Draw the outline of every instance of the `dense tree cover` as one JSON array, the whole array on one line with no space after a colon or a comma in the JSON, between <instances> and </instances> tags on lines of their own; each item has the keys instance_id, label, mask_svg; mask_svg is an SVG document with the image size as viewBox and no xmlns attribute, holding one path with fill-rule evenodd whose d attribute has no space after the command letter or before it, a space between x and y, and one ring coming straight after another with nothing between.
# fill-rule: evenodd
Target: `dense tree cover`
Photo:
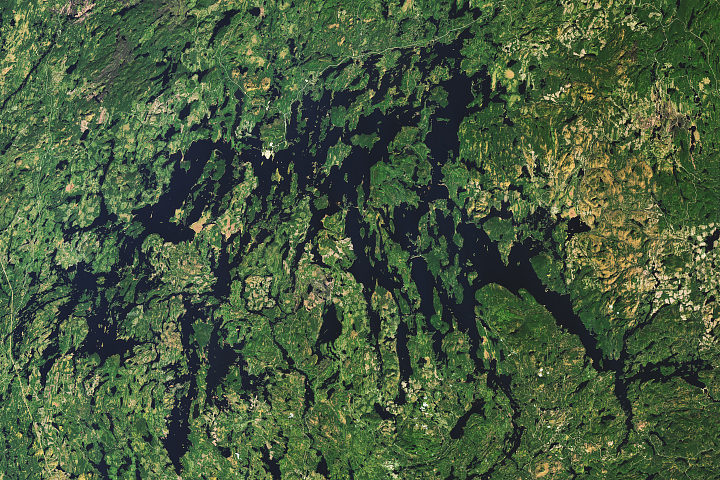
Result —
<instances>
[{"instance_id":1,"label":"dense tree cover","mask_svg":"<svg viewBox=\"0 0 720 480\"><path fill-rule=\"evenodd\" d=\"M0 478L695 478L711 478L718 469L720 378L717 248L720 236L718 130L719 6L713 2L531 1L113 0L13 0L0 5L0 332Z\"/></svg>"}]
</instances>

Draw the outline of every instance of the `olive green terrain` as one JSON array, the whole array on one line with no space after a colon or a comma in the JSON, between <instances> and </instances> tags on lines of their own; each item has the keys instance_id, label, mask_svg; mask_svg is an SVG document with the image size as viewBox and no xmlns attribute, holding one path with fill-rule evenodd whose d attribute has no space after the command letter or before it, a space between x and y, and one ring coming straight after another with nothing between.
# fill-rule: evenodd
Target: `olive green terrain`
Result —
<instances>
[{"instance_id":1,"label":"olive green terrain","mask_svg":"<svg viewBox=\"0 0 720 480\"><path fill-rule=\"evenodd\" d=\"M0 479L32 478L465 479L603 478L712 479L720 472L720 207L720 91L720 5L716 1L540 0L471 1L403 0L6 0L0 7ZM531 266L553 298L572 304L577 325L552 314L563 310L519 289L491 282L479 259L474 233L485 235L503 265L513 268L514 252L533 244ZM461 77L470 90L447 153L431 148L428 140L459 93L448 86ZM368 177L338 198L328 194L342 174L366 157ZM166 226L151 227L168 192L180 196ZM374 132L361 132L358 126L376 113L384 119ZM188 152L200 145L212 145L203 161ZM399 220L414 217L409 238ZM432 285L417 273L424 264ZM361 264L375 272L366 281Z\"/></svg>"}]
</instances>

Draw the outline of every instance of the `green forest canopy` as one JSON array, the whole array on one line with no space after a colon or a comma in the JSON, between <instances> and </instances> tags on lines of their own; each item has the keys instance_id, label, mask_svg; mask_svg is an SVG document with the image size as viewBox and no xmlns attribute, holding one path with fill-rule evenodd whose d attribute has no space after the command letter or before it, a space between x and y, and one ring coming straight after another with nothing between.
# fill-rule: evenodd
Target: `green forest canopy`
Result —
<instances>
[{"instance_id":1,"label":"green forest canopy","mask_svg":"<svg viewBox=\"0 0 720 480\"><path fill-rule=\"evenodd\" d=\"M0 326L0 478L317 478L712 478L718 470L718 243L720 234L718 132L719 8L717 2L529 1L369 1L16 0L0 6L0 223Z\"/></svg>"}]
</instances>

